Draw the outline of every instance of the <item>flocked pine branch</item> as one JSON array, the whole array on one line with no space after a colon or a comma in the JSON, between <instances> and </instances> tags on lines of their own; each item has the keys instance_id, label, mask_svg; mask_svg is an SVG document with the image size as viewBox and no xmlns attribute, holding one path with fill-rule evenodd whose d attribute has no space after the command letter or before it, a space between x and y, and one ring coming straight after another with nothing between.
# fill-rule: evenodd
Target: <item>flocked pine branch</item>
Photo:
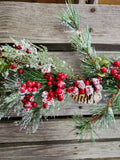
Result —
<instances>
[{"instance_id":1,"label":"flocked pine branch","mask_svg":"<svg viewBox=\"0 0 120 160\"><path fill-rule=\"evenodd\" d=\"M75 10L71 2L71 0L68 0L68 3L66 3L67 9L68 10L62 10L62 11L58 17L61 21L61 22L69 27L74 31L74 30L78 30L80 27L80 21L79 16L77 12L77 10Z\"/></svg>"},{"instance_id":2,"label":"flocked pine branch","mask_svg":"<svg viewBox=\"0 0 120 160\"><path fill-rule=\"evenodd\" d=\"M118 90L119 81L116 82L117 76L116 78L111 75L111 67L114 61L112 61L109 59L105 57L99 57L97 56L95 48L94 49L91 45L91 35L89 31L89 27L87 25L86 29L86 33L81 30L83 29L77 28L77 30L75 26L71 28L75 30L75 31L73 36L71 36L71 40L72 46L77 52L80 57L80 61L82 62L81 69L84 76L85 77L89 79L93 77L95 77L99 76L104 78L102 82L103 90L105 91L105 95L109 98L108 103L107 105L98 105L97 107L93 106L91 111L93 115L91 119L87 120L85 118L78 116L74 116L73 119L75 122L76 123L75 128L78 129L79 129L78 134L81 136L83 136L85 132L89 132L87 131L89 130L91 134L91 138L93 138L93 134L92 136L93 131L93 127L95 126L96 122L100 122L102 128L104 123L107 129L111 123L111 122L115 122L114 114L113 111L119 112L119 107L118 107L120 103L119 98L119 88ZM106 74L103 72L101 72L101 68L103 68L107 66L108 67L108 71ZM64 12L60 20L64 22L64 17L66 17L66 12ZM67 15L66 22L70 16L70 15L71 14ZM79 18L80 20L79 16L76 16L78 22ZM69 9L69 5L67 5L67 10ZM67 27L69 25L66 23ZM75 21L76 19L72 20ZM75 11L76 13L78 12L76 11Z\"/></svg>"}]
</instances>

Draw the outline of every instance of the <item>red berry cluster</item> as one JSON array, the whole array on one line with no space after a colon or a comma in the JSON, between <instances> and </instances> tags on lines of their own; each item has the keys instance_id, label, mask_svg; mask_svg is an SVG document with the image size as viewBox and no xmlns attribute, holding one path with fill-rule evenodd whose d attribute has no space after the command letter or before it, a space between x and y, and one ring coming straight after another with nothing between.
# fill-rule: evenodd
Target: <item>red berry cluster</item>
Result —
<instances>
[{"instance_id":1,"label":"red berry cluster","mask_svg":"<svg viewBox=\"0 0 120 160\"><path fill-rule=\"evenodd\" d=\"M67 79L67 75L63 73L59 73L58 72L57 77L56 76L54 82L53 80L53 85L56 87L55 92L55 97L60 101L64 100L64 96L65 90L64 91L65 87L65 83L66 84L63 80Z\"/></svg>"},{"instance_id":2,"label":"red berry cluster","mask_svg":"<svg viewBox=\"0 0 120 160\"><path fill-rule=\"evenodd\" d=\"M32 95L28 95L32 93L35 94L37 92L38 88L42 87L41 86L41 83L40 82L30 81L29 80L25 83L22 83L21 86L20 90L21 94L25 95L26 96L22 99L23 105L23 107L27 109L32 109L33 107L37 107L37 103L33 101L35 100L34 99Z\"/></svg>"},{"instance_id":3,"label":"red berry cluster","mask_svg":"<svg viewBox=\"0 0 120 160\"><path fill-rule=\"evenodd\" d=\"M63 73L58 73L57 77L53 78L51 75L51 71L50 73L46 73L44 77L47 79L48 79L47 85L49 86L53 86L57 85L58 87L63 88L65 87L63 80L67 78L67 75ZM61 87L61 85L62 85L62 86Z\"/></svg>"},{"instance_id":4,"label":"red berry cluster","mask_svg":"<svg viewBox=\"0 0 120 160\"><path fill-rule=\"evenodd\" d=\"M42 94L43 100L42 100L44 105L42 106L45 108L49 108L50 105L54 105L54 99L57 98L59 102L60 101L64 100L65 88L65 82L62 80L65 80L67 77L67 75L63 73L58 73L56 77L51 76L51 73L46 73L44 77L48 80L47 85L52 88L54 89L49 89L48 93L47 91L44 91Z\"/></svg>"},{"instance_id":5,"label":"red berry cluster","mask_svg":"<svg viewBox=\"0 0 120 160\"><path fill-rule=\"evenodd\" d=\"M101 91L102 89L102 85L101 87L100 83L102 79L101 77L96 77L98 78L93 78L91 81L87 80L84 81L82 80L75 81L74 84L75 87L68 86L66 89L66 92L70 94L75 94L73 95L79 94L84 95L85 94L89 95L93 94L94 89L96 91Z\"/></svg>"},{"instance_id":6,"label":"red berry cluster","mask_svg":"<svg viewBox=\"0 0 120 160\"><path fill-rule=\"evenodd\" d=\"M28 80L26 83L22 83L21 85L20 92L24 94L26 93L30 94L28 93L33 93L33 94L37 92L38 88L42 87L41 86L41 83L39 82L32 81Z\"/></svg>"},{"instance_id":7,"label":"red berry cluster","mask_svg":"<svg viewBox=\"0 0 120 160\"><path fill-rule=\"evenodd\" d=\"M104 73L108 72L106 73L110 73L110 75L112 75L115 79L115 80L119 81L120 79L120 61L116 61L111 64L113 65L108 68L104 67L101 68L101 72ZM120 89L120 84L118 84L118 88Z\"/></svg>"},{"instance_id":8,"label":"red berry cluster","mask_svg":"<svg viewBox=\"0 0 120 160\"><path fill-rule=\"evenodd\" d=\"M37 107L37 102L34 101L34 97L31 95L24 95L26 96L22 99L23 107L27 110L34 108L32 107Z\"/></svg>"},{"instance_id":9,"label":"red berry cluster","mask_svg":"<svg viewBox=\"0 0 120 160\"><path fill-rule=\"evenodd\" d=\"M22 46L20 45L16 45L15 43L15 48L21 50L22 48Z\"/></svg>"},{"instance_id":10,"label":"red berry cluster","mask_svg":"<svg viewBox=\"0 0 120 160\"><path fill-rule=\"evenodd\" d=\"M15 43L15 48L21 50L24 48L20 45L16 45ZM30 50L28 48L25 50L27 54L30 54Z\"/></svg>"},{"instance_id":11,"label":"red berry cluster","mask_svg":"<svg viewBox=\"0 0 120 160\"><path fill-rule=\"evenodd\" d=\"M114 65L111 67L110 73L118 82L120 79L120 69L119 71L120 67L120 61L116 61L112 64ZM120 84L118 84L118 88L120 89Z\"/></svg>"}]
</instances>

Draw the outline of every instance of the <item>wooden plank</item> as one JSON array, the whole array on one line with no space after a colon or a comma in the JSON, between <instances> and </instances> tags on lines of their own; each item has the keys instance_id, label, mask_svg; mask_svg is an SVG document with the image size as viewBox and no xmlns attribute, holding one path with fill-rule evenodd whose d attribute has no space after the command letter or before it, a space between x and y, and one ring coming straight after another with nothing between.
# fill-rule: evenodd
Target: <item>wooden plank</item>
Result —
<instances>
[{"instance_id":1,"label":"wooden plank","mask_svg":"<svg viewBox=\"0 0 120 160\"><path fill-rule=\"evenodd\" d=\"M0 23L1 21L0 28L0 43L6 43L11 42L10 38L8 37L12 37L18 39L22 39L24 38L30 40L35 43L68 43L69 39L68 37L68 33L64 33L64 28L67 32L68 29L66 27L62 27L59 21L56 17L55 15L57 15L62 8L66 8L64 4L43 4L31 3L0 2ZM88 24L91 29L92 27L93 31L92 35L93 37L92 42L98 44L119 44L120 42L120 23L119 19L120 15L120 7L118 6L114 6L104 5L100 6L96 5L75 5L81 17L81 27L84 28ZM95 8L95 12L91 12L91 8Z\"/></svg>"},{"instance_id":2,"label":"wooden plank","mask_svg":"<svg viewBox=\"0 0 120 160\"><path fill-rule=\"evenodd\" d=\"M65 3L65 0L13 0L16 2L31 2L44 3ZM12 0L0 0L3 1L14 1ZM71 0L72 3L76 3L74 1L76 0Z\"/></svg>"},{"instance_id":3,"label":"wooden plank","mask_svg":"<svg viewBox=\"0 0 120 160\"><path fill-rule=\"evenodd\" d=\"M120 5L120 0L98 0L98 4L103 4L116 5Z\"/></svg>"},{"instance_id":4,"label":"wooden plank","mask_svg":"<svg viewBox=\"0 0 120 160\"><path fill-rule=\"evenodd\" d=\"M0 121L0 147L3 146L7 146L7 144L10 146L15 145L19 145L36 144L40 144L47 143L52 144L65 143L69 143L78 142L79 139L76 134L77 131L72 131L73 129L74 122L70 119L65 118L61 119L50 119L47 121L46 121L39 125L39 128L37 132L29 135L24 132L26 131L19 131L19 126L15 126L15 125L12 120L7 122ZM107 129L94 129L94 131L93 135L97 142L100 141L100 142L105 141L119 141L120 139L120 119L117 119L116 122L116 129L114 125L111 125L111 128ZM91 143L91 138L89 134L88 134L83 138L84 142L88 142L89 140ZM1 151L1 147L0 149Z\"/></svg>"},{"instance_id":5,"label":"wooden plank","mask_svg":"<svg viewBox=\"0 0 120 160\"><path fill-rule=\"evenodd\" d=\"M65 0L35 0L35 2L40 3L65 3ZM74 0L71 0L72 3L74 3Z\"/></svg>"},{"instance_id":6,"label":"wooden plank","mask_svg":"<svg viewBox=\"0 0 120 160\"><path fill-rule=\"evenodd\" d=\"M87 0L79 0L79 4L86 4L87 2Z\"/></svg>"},{"instance_id":7,"label":"wooden plank","mask_svg":"<svg viewBox=\"0 0 120 160\"><path fill-rule=\"evenodd\" d=\"M36 160L40 159L41 160L62 160L86 160L119 160L120 158L120 143L119 141L117 142L108 142L96 143L96 146L95 144L87 143L79 144L81 143L68 144L50 145L36 145L20 146L4 147L6 148L2 147L0 149L0 160L10 160L8 159L17 160L27 160L25 159L34 160L32 159Z\"/></svg>"}]
</instances>

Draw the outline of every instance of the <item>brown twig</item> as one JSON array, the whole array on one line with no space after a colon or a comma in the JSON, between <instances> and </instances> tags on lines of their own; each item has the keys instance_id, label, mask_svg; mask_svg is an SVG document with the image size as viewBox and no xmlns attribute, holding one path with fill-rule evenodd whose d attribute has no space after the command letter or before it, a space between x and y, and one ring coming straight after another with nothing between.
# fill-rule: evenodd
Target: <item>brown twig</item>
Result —
<instances>
[{"instance_id":1,"label":"brown twig","mask_svg":"<svg viewBox=\"0 0 120 160\"><path fill-rule=\"evenodd\" d=\"M116 90L116 95L114 92L112 98L110 98L109 102L108 100L107 108L105 108L103 112L96 116L94 116L88 121L89 125L91 122L95 122L97 120L101 119L103 114L104 113L109 110L107 109L112 106L113 101L114 101L116 96L119 91L120 90Z\"/></svg>"}]
</instances>

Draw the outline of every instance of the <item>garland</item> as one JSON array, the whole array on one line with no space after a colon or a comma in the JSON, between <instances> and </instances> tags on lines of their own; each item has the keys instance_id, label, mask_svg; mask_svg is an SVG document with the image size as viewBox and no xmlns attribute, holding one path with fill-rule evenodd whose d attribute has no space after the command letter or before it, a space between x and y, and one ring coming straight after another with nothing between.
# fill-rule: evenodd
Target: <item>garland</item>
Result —
<instances>
[{"instance_id":1,"label":"garland","mask_svg":"<svg viewBox=\"0 0 120 160\"><path fill-rule=\"evenodd\" d=\"M43 46L36 46L30 42L25 40L22 40L19 42L13 39L14 45L12 46L7 45L1 46L0 51L0 91L1 95L0 100L0 119L6 116L10 116L13 111L18 115L22 115L22 120L16 122L20 127L20 129L26 129L27 132L35 132L38 128L40 121L42 121L43 117L47 118L50 115L54 115L67 101L68 103L70 97L74 100L80 103L95 104L90 110L92 117L88 119L77 115L73 116L73 120L75 124L74 128L78 130L78 135L82 137L90 131L92 140L93 136L94 127L107 128L115 121L114 114L119 113L120 111L120 98L119 94L120 84L120 62L119 58L114 59L110 59L106 57L98 57L95 49L91 45L91 34L87 25L86 30L84 33L80 27L80 23L78 13L73 7L71 3L67 4L67 10L62 12L59 17L62 23L70 28L70 32L72 32L71 41L72 46L77 52L80 58L81 72L82 75L78 76L75 75L72 68L64 61L63 61L58 58L49 56L47 52L47 48ZM107 104L103 105L97 104L102 98L103 93L106 96Z\"/></svg>"}]
</instances>

